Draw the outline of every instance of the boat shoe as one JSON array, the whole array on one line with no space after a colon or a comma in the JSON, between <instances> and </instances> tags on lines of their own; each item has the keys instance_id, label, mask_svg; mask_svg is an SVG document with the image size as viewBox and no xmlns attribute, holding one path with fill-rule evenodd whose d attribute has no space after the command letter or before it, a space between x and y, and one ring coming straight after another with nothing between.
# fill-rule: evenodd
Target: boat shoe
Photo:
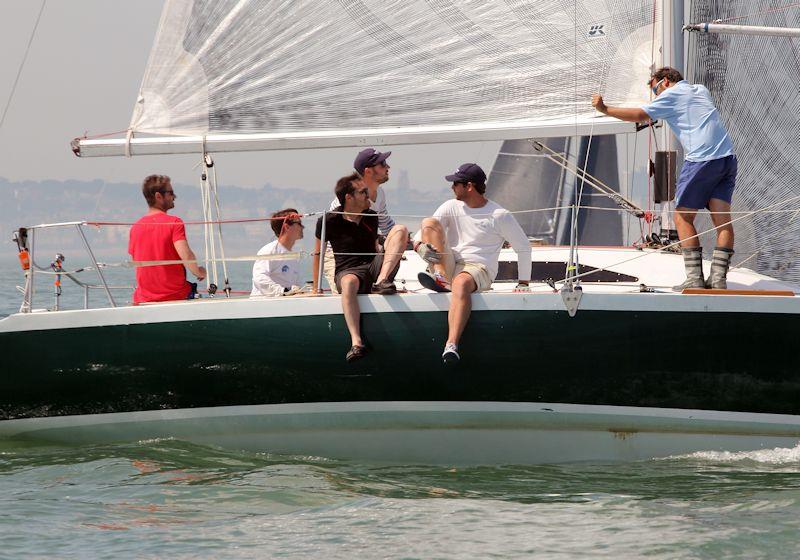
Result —
<instances>
[{"instance_id":1,"label":"boat shoe","mask_svg":"<svg viewBox=\"0 0 800 560\"><path fill-rule=\"evenodd\" d=\"M388 295L397 294L397 289L393 281L385 280L384 281L377 283L373 285L371 291L373 294Z\"/></svg>"},{"instance_id":2,"label":"boat shoe","mask_svg":"<svg viewBox=\"0 0 800 560\"><path fill-rule=\"evenodd\" d=\"M346 361L349 363L353 362L365 357L366 353L366 347L362 345L353 345L346 355Z\"/></svg>"}]
</instances>

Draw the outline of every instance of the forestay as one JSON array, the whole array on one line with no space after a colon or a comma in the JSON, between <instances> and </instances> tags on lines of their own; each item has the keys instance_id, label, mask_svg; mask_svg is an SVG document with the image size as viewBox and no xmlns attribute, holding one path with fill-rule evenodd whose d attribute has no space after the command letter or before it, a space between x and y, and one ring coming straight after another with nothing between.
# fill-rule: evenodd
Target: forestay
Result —
<instances>
[{"instance_id":1,"label":"forestay","mask_svg":"<svg viewBox=\"0 0 800 560\"><path fill-rule=\"evenodd\" d=\"M596 116L589 102L592 93L602 91L610 104L640 104L647 100L646 80L660 41L659 15L651 2L636 0L338 0L167 0L131 122L133 137L143 134L185 137L165 143L147 137L129 147L132 153L157 153L167 143L170 152L195 150L203 138L217 150L262 149L517 138L534 136L613 133L632 130L632 125ZM81 155L112 155L125 141L81 141Z\"/></svg>"}]
</instances>

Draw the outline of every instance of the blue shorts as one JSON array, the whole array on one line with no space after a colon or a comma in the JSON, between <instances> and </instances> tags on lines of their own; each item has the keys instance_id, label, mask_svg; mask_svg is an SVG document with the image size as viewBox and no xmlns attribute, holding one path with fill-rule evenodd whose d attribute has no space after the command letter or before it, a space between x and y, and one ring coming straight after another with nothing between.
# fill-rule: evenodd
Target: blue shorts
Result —
<instances>
[{"instance_id":1,"label":"blue shorts","mask_svg":"<svg viewBox=\"0 0 800 560\"><path fill-rule=\"evenodd\" d=\"M730 155L725 157L708 161L697 162L685 161L678 179L676 190L676 207L692 209L707 208L710 199L718 199L731 204L736 178L738 165L736 155Z\"/></svg>"}]
</instances>

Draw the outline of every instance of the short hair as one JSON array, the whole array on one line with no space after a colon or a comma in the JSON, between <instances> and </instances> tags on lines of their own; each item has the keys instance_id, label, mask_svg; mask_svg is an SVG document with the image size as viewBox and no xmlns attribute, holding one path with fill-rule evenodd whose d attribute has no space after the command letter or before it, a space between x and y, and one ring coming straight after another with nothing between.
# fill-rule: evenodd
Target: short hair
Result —
<instances>
[{"instance_id":1,"label":"short hair","mask_svg":"<svg viewBox=\"0 0 800 560\"><path fill-rule=\"evenodd\" d=\"M683 76L677 69L667 66L660 68L653 72L652 77L659 81L666 78L672 83L676 83L683 80Z\"/></svg>"},{"instance_id":2,"label":"short hair","mask_svg":"<svg viewBox=\"0 0 800 560\"><path fill-rule=\"evenodd\" d=\"M287 208L276 212L271 215L270 225L277 238L279 237L287 220L288 217L292 216L298 220L300 219L299 212L293 208Z\"/></svg>"},{"instance_id":3,"label":"short hair","mask_svg":"<svg viewBox=\"0 0 800 560\"><path fill-rule=\"evenodd\" d=\"M164 195L164 191L171 183L170 176L153 174L146 177L143 182L142 189L143 195L146 200L149 207L153 207L155 203L155 193L160 192Z\"/></svg>"},{"instance_id":4,"label":"short hair","mask_svg":"<svg viewBox=\"0 0 800 560\"><path fill-rule=\"evenodd\" d=\"M484 193L485 195L486 188L486 184L484 183L477 183L469 181L473 184L473 185L476 191L483 195Z\"/></svg>"},{"instance_id":5,"label":"short hair","mask_svg":"<svg viewBox=\"0 0 800 560\"><path fill-rule=\"evenodd\" d=\"M341 178L337 182L335 188L335 194L341 206L344 207L345 198L347 194L352 195L355 191L354 183L360 179L360 175L357 173L353 173L349 175Z\"/></svg>"}]
</instances>

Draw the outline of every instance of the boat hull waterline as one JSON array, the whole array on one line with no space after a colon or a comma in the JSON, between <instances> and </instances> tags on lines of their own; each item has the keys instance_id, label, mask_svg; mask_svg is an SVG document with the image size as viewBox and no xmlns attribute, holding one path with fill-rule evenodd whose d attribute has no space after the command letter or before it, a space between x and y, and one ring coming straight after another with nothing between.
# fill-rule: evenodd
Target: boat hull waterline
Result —
<instances>
[{"instance_id":1,"label":"boat hull waterline","mask_svg":"<svg viewBox=\"0 0 800 560\"><path fill-rule=\"evenodd\" d=\"M701 451L740 451L794 447L800 438L800 420L797 416L673 409L572 405L553 403L435 402L402 402L312 403L221 407L23 419L0 422L0 438L13 445L18 441L77 444L90 444L154 440L170 438L235 449L293 455L351 459L382 463L423 464L534 464L590 460L626 461L683 455Z\"/></svg>"}]
</instances>

